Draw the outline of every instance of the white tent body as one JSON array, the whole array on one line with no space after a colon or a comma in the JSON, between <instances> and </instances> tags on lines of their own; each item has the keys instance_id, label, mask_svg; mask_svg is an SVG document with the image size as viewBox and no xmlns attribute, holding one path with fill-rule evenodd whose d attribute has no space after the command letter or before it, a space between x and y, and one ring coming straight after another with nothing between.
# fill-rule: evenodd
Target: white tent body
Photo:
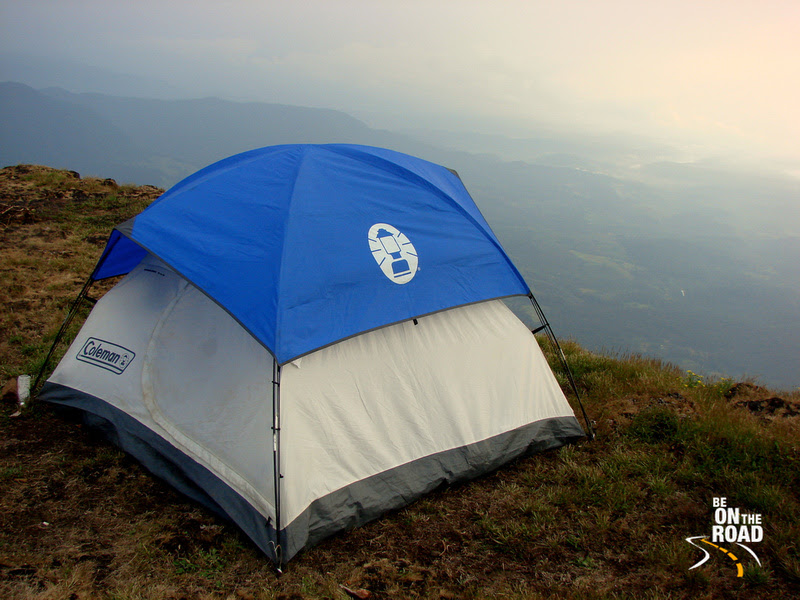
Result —
<instances>
[{"instance_id":1,"label":"white tent body","mask_svg":"<svg viewBox=\"0 0 800 600\"><path fill-rule=\"evenodd\" d=\"M155 472L186 493L233 519L266 553L281 562L332 533L366 521L409 502L441 484L479 475L523 454L555 447L584 435L531 332L499 299L455 308L368 332L316 351L277 368L272 355L220 306L151 255L112 289L98 303L44 389L46 399L77 407L109 424L117 442ZM276 493L274 463L280 461L279 488ZM279 414L279 436L273 436L273 419Z\"/></svg>"}]
</instances>

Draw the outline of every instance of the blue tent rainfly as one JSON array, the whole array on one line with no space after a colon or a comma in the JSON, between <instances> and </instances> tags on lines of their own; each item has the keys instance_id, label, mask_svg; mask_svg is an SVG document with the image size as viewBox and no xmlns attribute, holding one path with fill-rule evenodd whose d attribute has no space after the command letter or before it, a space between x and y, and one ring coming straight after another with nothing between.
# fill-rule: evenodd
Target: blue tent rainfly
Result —
<instances>
[{"instance_id":1,"label":"blue tent rainfly","mask_svg":"<svg viewBox=\"0 0 800 600\"><path fill-rule=\"evenodd\" d=\"M391 150L362 146L338 145L286 145L262 148L230 157L197 172L172 188L139 215L115 229L92 277L96 280L129 272L148 252L160 258L225 309L274 355L280 364L355 335L409 319L489 299L531 293L527 285L509 259L457 175L441 166Z\"/></svg>"}]
</instances>

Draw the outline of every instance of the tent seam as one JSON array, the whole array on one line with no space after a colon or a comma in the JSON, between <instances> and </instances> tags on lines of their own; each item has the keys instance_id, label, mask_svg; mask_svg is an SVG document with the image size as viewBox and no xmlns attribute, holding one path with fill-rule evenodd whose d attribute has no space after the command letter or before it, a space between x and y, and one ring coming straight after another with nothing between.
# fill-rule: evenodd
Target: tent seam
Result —
<instances>
[{"instance_id":1,"label":"tent seam","mask_svg":"<svg viewBox=\"0 0 800 600\"><path fill-rule=\"evenodd\" d=\"M278 272L276 286L276 300L275 347L272 353L279 365L283 364L278 359L282 342L282 330L284 295L282 292L283 274L286 260L286 243L287 235L290 230L290 226L294 210L294 202L296 187L300 172L305 164L309 146L303 144L300 148L302 152L300 159L297 165L291 186L285 220L283 224L283 231L282 242L280 250L280 266Z\"/></svg>"}]
</instances>

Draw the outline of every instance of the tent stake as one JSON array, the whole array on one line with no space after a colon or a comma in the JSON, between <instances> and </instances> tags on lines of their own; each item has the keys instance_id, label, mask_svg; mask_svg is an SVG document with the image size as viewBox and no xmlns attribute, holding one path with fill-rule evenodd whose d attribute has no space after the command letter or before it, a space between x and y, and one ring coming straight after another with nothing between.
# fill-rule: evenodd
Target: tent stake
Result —
<instances>
[{"instance_id":1,"label":"tent stake","mask_svg":"<svg viewBox=\"0 0 800 600\"><path fill-rule=\"evenodd\" d=\"M540 331L544 330L549 342L556 351L565 370L568 380L577 400L586 424L589 440L595 439L595 433L584 407L574 378L565 355L556 337L539 304L538 304L532 293L528 296L540 321L541 326L531 332L534 334Z\"/></svg>"},{"instance_id":2,"label":"tent stake","mask_svg":"<svg viewBox=\"0 0 800 600\"><path fill-rule=\"evenodd\" d=\"M58 331L46 357L38 372L37 376L31 390L31 398L35 398L35 391L37 391L41 380L54 353L56 348L66 332L80 306L81 302L87 298L88 292L95 280L90 275L80 292L73 302L67 315Z\"/></svg>"}]
</instances>

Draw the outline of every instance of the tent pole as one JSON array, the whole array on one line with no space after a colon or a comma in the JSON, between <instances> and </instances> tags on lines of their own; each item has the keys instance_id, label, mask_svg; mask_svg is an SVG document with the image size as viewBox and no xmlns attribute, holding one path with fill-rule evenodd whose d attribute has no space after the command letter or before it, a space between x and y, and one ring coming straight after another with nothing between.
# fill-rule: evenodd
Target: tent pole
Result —
<instances>
[{"instance_id":1,"label":"tent pole","mask_svg":"<svg viewBox=\"0 0 800 600\"><path fill-rule=\"evenodd\" d=\"M529 293L529 298L542 326L533 331L534 334L539 331L543 330L552 346L556 351L565 370L568 380L577 400L583 416L587 428L589 440L595 439L595 433L581 400L576 383L564 353L555 335L540 306L534 297L532 293Z\"/></svg>"},{"instance_id":2,"label":"tent pole","mask_svg":"<svg viewBox=\"0 0 800 600\"><path fill-rule=\"evenodd\" d=\"M33 386L31 390L33 396L38 387L57 346L65 334L79 308L82 301L87 298L88 292L95 280L90 276L85 283L80 292L73 302L54 340L44 361L39 370Z\"/></svg>"},{"instance_id":3,"label":"tent pole","mask_svg":"<svg viewBox=\"0 0 800 600\"><path fill-rule=\"evenodd\" d=\"M280 538L281 534L281 480L283 476L280 472L280 384L281 368L277 361L277 359L273 358L273 376L272 380L273 388L273 422L272 426L273 438L273 462L275 509L275 527L276 533L275 552L277 572L282 573L283 562L282 549Z\"/></svg>"}]
</instances>

